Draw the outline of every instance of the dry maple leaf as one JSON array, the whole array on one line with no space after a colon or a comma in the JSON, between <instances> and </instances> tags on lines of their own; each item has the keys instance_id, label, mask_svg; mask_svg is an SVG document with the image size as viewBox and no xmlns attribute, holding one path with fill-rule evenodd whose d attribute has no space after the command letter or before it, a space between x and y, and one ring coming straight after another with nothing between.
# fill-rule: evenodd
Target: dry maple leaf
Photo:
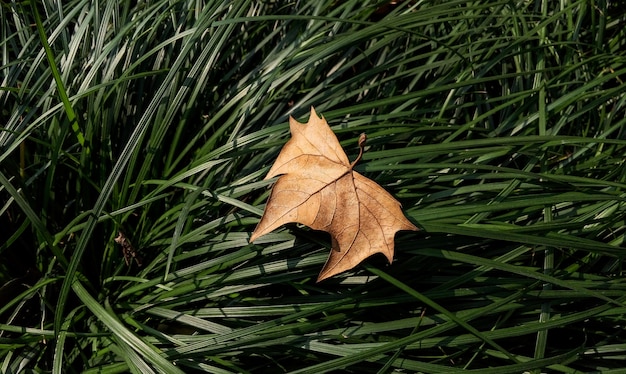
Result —
<instances>
[{"instance_id":1,"label":"dry maple leaf","mask_svg":"<svg viewBox=\"0 0 626 374\"><path fill-rule=\"evenodd\" d=\"M250 242L284 224L292 222L300 223L312 228L330 233L332 242L332 251L318 278L317 282L352 268L368 257L379 252L384 254L391 264L393 258L395 233L400 230L418 230L403 214L400 203L377 183L354 171L353 167L361 158L366 137L363 133L359 139L360 153L354 162L350 163L337 138L323 117L318 117L312 107L308 123L303 125L290 116L290 130L292 137L284 146L265 179L281 175L274 186L262 217L251 237Z\"/></svg>"}]
</instances>

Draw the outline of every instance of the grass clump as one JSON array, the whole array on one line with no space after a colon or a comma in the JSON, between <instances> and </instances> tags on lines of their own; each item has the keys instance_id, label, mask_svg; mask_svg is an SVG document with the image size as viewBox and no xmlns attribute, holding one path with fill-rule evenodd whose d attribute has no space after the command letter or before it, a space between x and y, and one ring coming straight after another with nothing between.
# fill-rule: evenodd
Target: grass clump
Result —
<instances>
[{"instance_id":1,"label":"grass clump","mask_svg":"<svg viewBox=\"0 0 626 374\"><path fill-rule=\"evenodd\" d=\"M484 373L557 372L608 372L624 368L624 321L626 290L622 267L625 229L626 13L619 5L602 2L404 1L394 5L368 1L320 2L233 2L156 1L133 3L71 1L60 3L5 3L0 9L2 36L0 158L0 372L313 372L450 372L470 369ZM302 121L312 104L329 121L352 160L359 132L368 133L368 149L356 169L382 185L402 202L406 215L423 230L396 236L396 259L390 267L377 255L351 271L318 284L314 282L331 245L327 235L296 226L285 227L250 244L248 238L261 214L271 182L261 180L288 137L287 119L291 114Z\"/></svg>"}]
</instances>

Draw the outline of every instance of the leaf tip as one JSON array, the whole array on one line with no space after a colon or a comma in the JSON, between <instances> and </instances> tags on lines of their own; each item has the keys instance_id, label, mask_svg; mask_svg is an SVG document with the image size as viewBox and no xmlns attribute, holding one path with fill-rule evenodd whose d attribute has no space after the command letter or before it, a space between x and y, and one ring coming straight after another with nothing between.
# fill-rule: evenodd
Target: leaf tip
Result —
<instances>
[{"instance_id":1,"label":"leaf tip","mask_svg":"<svg viewBox=\"0 0 626 374\"><path fill-rule=\"evenodd\" d=\"M249 237L249 243L251 244L260 237L266 234L267 233L266 231L262 229L261 223L262 219L261 220L257 225L257 226Z\"/></svg>"},{"instance_id":2,"label":"leaf tip","mask_svg":"<svg viewBox=\"0 0 626 374\"><path fill-rule=\"evenodd\" d=\"M316 283L318 283L324 280L332 277L337 274L338 274L338 272L334 272L325 268L319 273L319 274L317 278Z\"/></svg>"}]
</instances>

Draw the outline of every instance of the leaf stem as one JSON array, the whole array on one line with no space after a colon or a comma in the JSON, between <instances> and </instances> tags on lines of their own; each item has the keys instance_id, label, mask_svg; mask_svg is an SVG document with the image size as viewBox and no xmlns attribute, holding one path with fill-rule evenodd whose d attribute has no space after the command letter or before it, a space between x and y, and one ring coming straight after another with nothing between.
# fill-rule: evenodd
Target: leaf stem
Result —
<instances>
[{"instance_id":1,"label":"leaf stem","mask_svg":"<svg viewBox=\"0 0 626 374\"><path fill-rule=\"evenodd\" d=\"M356 164L362 157L364 150L365 142L366 144L367 137L365 133L361 133L359 139L358 144L360 148L360 150L359 154L355 160L351 163L350 168L352 169Z\"/></svg>"}]
</instances>

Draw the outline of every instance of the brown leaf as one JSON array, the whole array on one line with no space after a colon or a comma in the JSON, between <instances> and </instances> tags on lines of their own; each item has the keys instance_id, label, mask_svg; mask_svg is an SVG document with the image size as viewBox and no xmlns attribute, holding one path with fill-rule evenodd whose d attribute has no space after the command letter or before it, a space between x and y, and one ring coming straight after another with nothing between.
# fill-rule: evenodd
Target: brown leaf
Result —
<instances>
[{"instance_id":1,"label":"brown leaf","mask_svg":"<svg viewBox=\"0 0 626 374\"><path fill-rule=\"evenodd\" d=\"M142 263L141 256L138 255L136 250L132 245L130 241L122 231L118 231L118 236L113 240L122 247L125 262L127 266L131 266L131 259L134 259L138 266L141 267Z\"/></svg>"},{"instance_id":2,"label":"brown leaf","mask_svg":"<svg viewBox=\"0 0 626 374\"><path fill-rule=\"evenodd\" d=\"M352 268L368 257L379 252L384 254L391 264L393 258L395 233L400 230L418 230L404 215L399 202L375 182L352 170L355 163L360 159L366 138L364 133L359 140L361 151L358 158L351 164L325 119L317 116L313 107L308 124L302 124L290 117L290 129L292 137L284 146L265 179L281 176L274 185L261 220L250 238L250 242L284 224L292 222L300 223L317 230L327 231L331 235L332 245L331 253L318 278L317 282Z\"/></svg>"}]
</instances>

